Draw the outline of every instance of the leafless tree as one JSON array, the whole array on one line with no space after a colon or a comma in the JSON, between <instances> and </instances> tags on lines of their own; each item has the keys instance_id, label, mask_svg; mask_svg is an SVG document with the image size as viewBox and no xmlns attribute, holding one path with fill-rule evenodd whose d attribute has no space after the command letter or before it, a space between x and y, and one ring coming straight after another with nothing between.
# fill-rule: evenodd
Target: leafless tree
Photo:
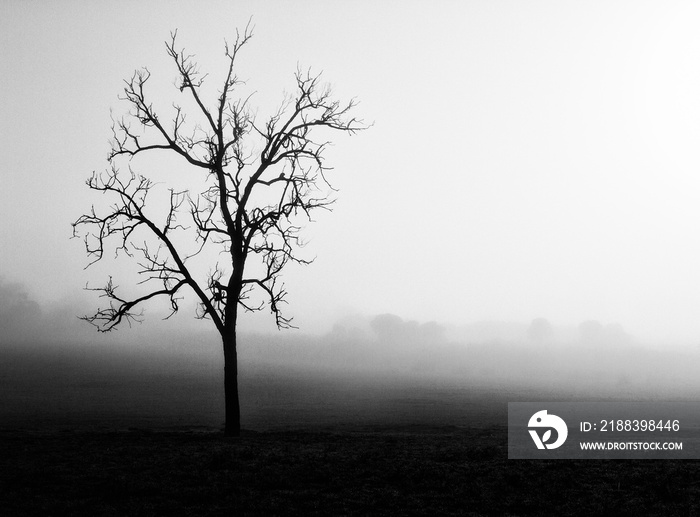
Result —
<instances>
[{"instance_id":1,"label":"leafless tree","mask_svg":"<svg viewBox=\"0 0 700 517\"><path fill-rule=\"evenodd\" d=\"M193 57L177 45L176 31L166 43L167 53L177 69L176 89L195 107L189 113L176 102L166 119L158 113L146 91L151 74L147 69L138 70L126 81L122 100L130 106L127 115L113 122L113 137L108 168L101 174L94 173L87 181L88 188L109 195L114 203L103 211L93 208L73 223L74 235L82 237L92 264L102 259L110 248L135 260L139 267L141 293L130 296L121 295L111 277L104 287L95 288L109 303L84 319L103 331L109 331L126 321L140 320L144 303L159 296L168 299L173 314L178 311L184 290L192 290L198 302L197 318L212 320L221 337L224 351L226 435L239 435L240 423L237 371L237 325L239 310L258 311L269 306L279 328L292 327L292 320L282 312L286 292L279 275L289 263L308 264L310 260L299 256L301 224L316 210L330 207L335 192L327 180L328 167L323 159L330 130L353 134L367 126L351 115L356 101L344 103L335 100L329 87L320 83L320 76L297 68L295 92L286 97L274 114L259 124L250 105L250 96L238 95L243 84L236 74L237 56L253 35L249 25L231 44L225 44L226 74L216 99L209 104L203 85L205 79ZM138 156L165 152L179 156L191 171L201 171L202 188L195 191L170 189L160 214L152 213L149 195L158 188L154 182L132 168ZM223 258L201 271L203 251L215 248Z\"/></svg>"}]
</instances>

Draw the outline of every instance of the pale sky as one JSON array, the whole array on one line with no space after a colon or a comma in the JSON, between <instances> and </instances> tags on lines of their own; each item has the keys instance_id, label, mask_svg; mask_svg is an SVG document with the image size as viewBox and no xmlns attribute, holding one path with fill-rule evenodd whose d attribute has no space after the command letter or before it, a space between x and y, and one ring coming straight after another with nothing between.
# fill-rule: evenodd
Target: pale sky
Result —
<instances>
[{"instance_id":1,"label":"pale sky","mask_svg":"<svg viewBox=\"0 0 700 517\"><path fill-rule=\"evenodd\" d=\"M337 135L328 156L333 184L340 190L334 211L307 228L307 255L318 257L310 267L290 269L284 277L289 291L289 313L302 331L325 331L343 314L395 313L406 319L464 324L484 320L528 322L542 316L557 325L575 325L587 319L619 324L641 339L700 341L700 31L700 4L692 1L460 1L148 2L8 1L0 3L0 274L6 281L21 282L37 302L73 304L80 314L97 302L81 289L87 281L98 283L111 271L118 281L121 264L83 272L88 260L79 240L70 240L72 222L93 204L105 203L83 184L92 171L107 168L111 110L120 115L127 107L116 99L133 70L146 65L160 85L165 108L177 99L176 74L163 48L171 30L178 29L179 41L214 78L223 68L223 43L252 16L256 34L242 54L238 73L256 93L252 100L262 114L273 110L292 87L297 64L321 71L340 99L358 98L357 115L375 125L355 137ZM260 324L272 329L272 318L264 314Z\"/></svg>"}]
</instances>

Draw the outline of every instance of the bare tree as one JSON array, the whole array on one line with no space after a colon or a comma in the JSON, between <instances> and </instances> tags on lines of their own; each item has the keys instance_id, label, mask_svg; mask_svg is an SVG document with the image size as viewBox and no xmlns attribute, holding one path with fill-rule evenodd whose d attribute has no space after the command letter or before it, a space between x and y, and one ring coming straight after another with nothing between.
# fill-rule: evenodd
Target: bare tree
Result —
<instances>
[{"instance_id":1,"label":"bare tree","mask_svg":"<svg viewBox=\"0 0 700 517\"><path fill-rule=\"evenodd\" d=\"M225 365L225 435L239 435L240 423L237 371L237 325L239 310L258 311L269 306L279 328L292 328L292 319L282 313L286 292L279 275L289 263L307 264L311 261L299 256L301 222L310 218L313 211L330 207L334 191L326 179L327 168L324 159L329 129L351 134L366 127L361 121L351 116L356 101L342 103L333 98L330 88L320 83L320 76L297 68L295 93L286 97L277 111L260 125L249 105L250 98L237 95L242 83L235 73L238 54L253 36L249 25L241 35L237 30L235 43L225 45L226 73L217 99L209 105L202 87L206 76L200 72L194 58L176 45L177 33L172 33L165 47L179 74L175 85L194 107L189 113L176 103L166 123L145 93L151 73L146 69L137 70L125 83L123 99L130 107L128 114L113 122L113 137L108 169L87 179L88 188L109 195L114 201L104 212L93 208L73 222L74 234L82 236L91 265L103 258L108 247L137 261L143 292L129 297L120 294L111 277L103 288L86 288L97 291L110 303L84 319L103 331L110 331L121 323L140 320L143 304L156 297L168 298L172 314L178 311L184 290L193 291L198 303L197 318L212 320L222 339ZM139 155L167 152L180 157L192 171L201 171L202 189L196 191L170 189L160 214L150 213L149 196L157 184L131 168ZM224 258L202 270L201 258L213 247ZM118 166L124 162L128 165L126 173Z\"/></svg>"}]
</instances>

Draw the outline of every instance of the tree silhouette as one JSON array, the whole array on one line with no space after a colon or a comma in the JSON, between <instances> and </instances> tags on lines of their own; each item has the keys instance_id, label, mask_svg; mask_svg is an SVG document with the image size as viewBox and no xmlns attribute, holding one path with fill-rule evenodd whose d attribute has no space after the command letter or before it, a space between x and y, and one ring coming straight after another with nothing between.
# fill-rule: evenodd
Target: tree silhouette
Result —
<instances>
[{"instance_id":1,"label":"tree silhouette","mask_svg":"<svg viewBox=\"0 0 700 517\"><path fill-rule=\"evenodd\" d=\"M527 330L527 337L531 340L541 342L549 340L552 338L554 332L551 324L546 318L535 318L531 323Z\"/></svg>"},{"instance_id":2,"label":"tree silhouette","mask_svg":"<svg viewBox=\"0 0 700 517\"><path fill-rule=\"evenodd\" d=\"M93 208L73 223L74 235L82 235L91 265L103 258L108 246L136 261L142 280L138 283L145 292L131 297L121 295L111 276L104 287L87 289L97 291L110 302L85 319L103 332L112 330L122 322L140 321L143 303L160 296L169 300L171 315L178 311L183 292L190 288L198 300L197 318L212 320L221 337L224 351L226 435L239 435L240 429L237 371L237 325L239 310L258 311L269 306L279 328L292 328L292 319L281 312L287 290L278 277L288 263L307 264L312 261L299 256L301 223L317 209L327 209L333 202L334 190L327 180L324 153L330 142L322 138L332 130L353 134L367 126L351 115L356 101L342 103L333 98L330 88L321 84L319 75L297 68L295 92L285 97L279 108L260 125L249 105L250 97L237 96L242 83L235 73L238 54L253 34L249 24L241 35L237 30L234 45L225 44L226 74L216 100L209 107L203 85L205 79L193 57L176 45L177 33L173 32L165 47L179 74L175 86L193 107L187 112L180 104L173 104L168 123L157 112L146 93L150 72L146 68L138 70L126 81L122 100L131 107L122 119L113 120L112 148L108 158L109 166L102 174L93 173L86 183L90 189L109 195L114 203L102 212ZM169 188L165 203L149 202L157 184L131 168L138 156L165 152L180 157L191 171L200 171L202 186L197 193ZM127 162L126 174L118 165ZM213 262L200 259L213 256Z\"/></svg>"}]
</instances>

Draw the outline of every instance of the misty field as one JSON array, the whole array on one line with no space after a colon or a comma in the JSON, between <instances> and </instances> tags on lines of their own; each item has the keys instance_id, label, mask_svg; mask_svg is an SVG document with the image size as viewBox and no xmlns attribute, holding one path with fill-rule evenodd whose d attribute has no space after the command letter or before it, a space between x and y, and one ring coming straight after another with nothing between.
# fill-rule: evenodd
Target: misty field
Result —
<instances>
[{"instance_id":1,"label":"misty field","mask_svg":"<svg viewBox=\"0 0 700 517\"><path fill-rule=\"evenodd\" d=\"M350 370L339 368L301 368L305 357L288 367L248 360L240 375L244 435L236 439L222 437L222 368L215 356L164 354L93 346L84 349L58 345L54 348L4 347L0 360L0 505L3 515L634 515L692 515L700 512L700 461L528 461L507 459L507 401L575 399L573 391L548 391L498 379L492 382L469 382L405 371Z\"/></svg>"}]
</instances>

